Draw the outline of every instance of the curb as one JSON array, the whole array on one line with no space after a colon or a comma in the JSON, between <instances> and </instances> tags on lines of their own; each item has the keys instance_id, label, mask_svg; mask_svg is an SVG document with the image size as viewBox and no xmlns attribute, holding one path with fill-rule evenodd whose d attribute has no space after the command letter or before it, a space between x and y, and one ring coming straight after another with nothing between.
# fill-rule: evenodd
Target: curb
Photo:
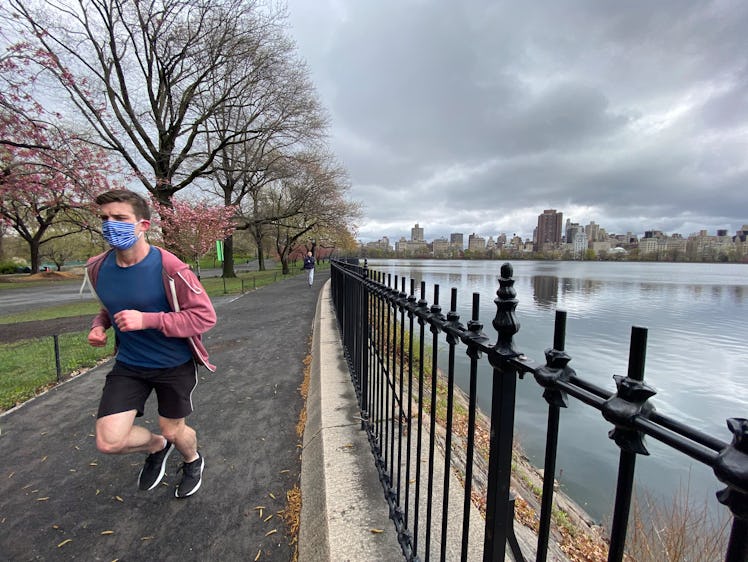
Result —
<instances>
[{"instance_id":1,"label":"curb","mask_svg":"<svg viewBox=\"0 0 748 562\"><path fill-rule=\"evenodd\" d=\"M302 504L299 538L299 561L366 561L399 560L403 557L394 527L389 517L388 508L366 435L360 428L358 405L340 340L330 294L330 281L326 281L320 294L315 316L309 391L307 401L307 421L303 438L301 478Z\"/></svg>"}]
</instances>

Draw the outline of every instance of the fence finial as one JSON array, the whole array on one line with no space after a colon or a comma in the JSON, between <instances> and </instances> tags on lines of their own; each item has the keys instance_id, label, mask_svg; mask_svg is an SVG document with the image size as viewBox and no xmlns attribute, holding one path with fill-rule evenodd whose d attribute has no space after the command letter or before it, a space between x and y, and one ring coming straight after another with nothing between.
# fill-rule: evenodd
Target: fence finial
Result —
<instances>
[{"instance_id":1,"label":"fence finial","mask_svg":"<svg viewBox=\"0 0 748 562\"><path fill-rule=\"evenodd\" d=\"M507 262L501 266L499 282L499 288L497 291L497 298L493 300L497 307L497 311L492 324L498 334L498 338L494 349L500 354L504 356L516 356L520 353L514 348L513 336L518 332L520 325L515 318L515 310L518 303L514 287L513 270L511 264Z\"/></svg>"},{"instance_id":2,"label":"fence finial","mask_svg":"<svg viewBox=\"0 0 748 562\"><path fill-rule=\"evenodd\" d=\"M740 418L731 418L727 420L727 425L733 436L732 442L720 452L713 470L718 479L728 486L717 493L718 501L730 508L734 515L743 519L748 519L748 466L746 459L748 452L748 419Z\"/></svg>"}]
</instances>

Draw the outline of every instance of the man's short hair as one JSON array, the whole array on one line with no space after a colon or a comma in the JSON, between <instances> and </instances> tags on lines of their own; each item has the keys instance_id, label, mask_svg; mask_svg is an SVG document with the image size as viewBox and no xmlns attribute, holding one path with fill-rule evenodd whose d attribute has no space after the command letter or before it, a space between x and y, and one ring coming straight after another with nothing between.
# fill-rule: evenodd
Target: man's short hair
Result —
<instances>
[{"instance_id":1,"label":"man's short hair","mask_svg":"<svg viewBox=\"0 0 748 562\"><path fill-rule=\"evenodd\" d=\"M99 206L110 203L119 202L131 204L134 214L138 220L151 220L151 211L147 200L142 196L134 191L123 189L117 189L104 192L100 194L96 197L95 202Z\"/></svg>"}]
</instances>

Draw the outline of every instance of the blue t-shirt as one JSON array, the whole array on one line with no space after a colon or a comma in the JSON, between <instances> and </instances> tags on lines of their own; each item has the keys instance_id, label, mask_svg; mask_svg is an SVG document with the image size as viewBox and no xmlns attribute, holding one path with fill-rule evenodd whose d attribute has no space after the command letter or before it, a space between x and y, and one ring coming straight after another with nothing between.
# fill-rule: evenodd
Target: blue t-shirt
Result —
<instances>
[{"instance_id":1,"label":"blue t-shirt","mask_svg":"<svg viewBox=\"0 0 748 562\"><path fill-rule=\"evenodd\" d=\"M152 246L145 259L129 268L117 265L114 251L106 257L98 274L96 290L104 306L108 310L116 334L118 345L117 360L129 365L150 368L165 368L179 366L193 357L188 341L184 338L168 337L158 330L152 329L122 332L114 324L113 317L118 311L130 309L142 312L170 312L171 309L167 300L162 275L162 262L160 250Z\"/></svg>"}]
</instances>

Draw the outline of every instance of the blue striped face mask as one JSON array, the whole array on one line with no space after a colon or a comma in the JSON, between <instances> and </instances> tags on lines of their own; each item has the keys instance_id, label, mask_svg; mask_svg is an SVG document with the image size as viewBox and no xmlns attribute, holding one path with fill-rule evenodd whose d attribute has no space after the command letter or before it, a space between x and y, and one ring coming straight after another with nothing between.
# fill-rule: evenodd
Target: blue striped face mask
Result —
<instances>
[{"instance_id":1,"label":"blue striped face mask","mask_svg":"<svg viewBox=\"0 0 748 562\"><path fill-rule=\"evenodd\" d=\"M142 235L142 231L139 235L135 235L135 225L141 222L133 223L107 220L102 223L102 235L112 248L119 250L126 250L132 247Z\"/></svg>"}]
</instances>

